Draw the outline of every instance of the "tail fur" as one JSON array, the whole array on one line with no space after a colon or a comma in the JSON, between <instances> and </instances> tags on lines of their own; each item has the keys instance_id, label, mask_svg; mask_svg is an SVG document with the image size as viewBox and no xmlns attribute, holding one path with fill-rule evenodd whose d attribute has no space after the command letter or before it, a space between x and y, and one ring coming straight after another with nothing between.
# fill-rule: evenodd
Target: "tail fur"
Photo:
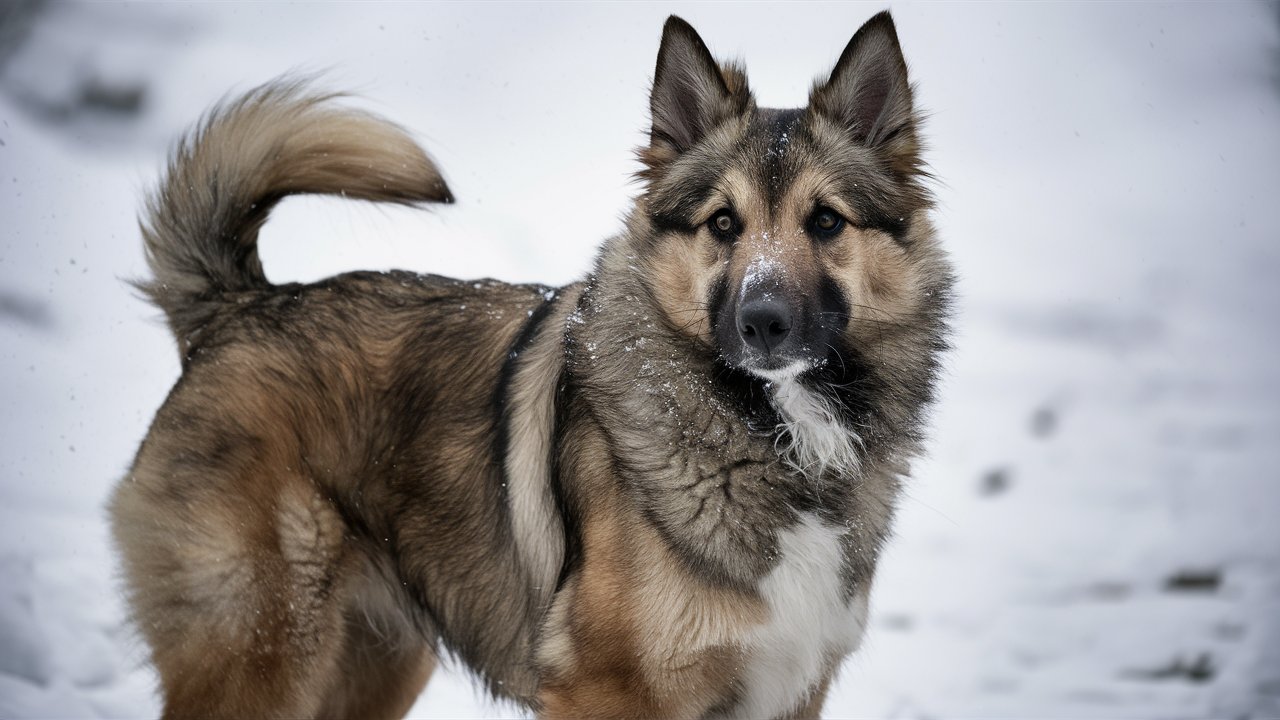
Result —
<instances>
[{"instance_id":1,"label":"tail fur","mask_svg":"<svg viewBox=\"0 0 1280 720\"><path fill-rule=\"evenodd\" d=\"M287 195L310 193L339 195L348 198L409 204L452 201L452 195L432 160L401 128L378 117L334 104L337 95L313 92L302 79L271 82L214 108L174 149L161 185L147 200L142 226L146 255L154 278L138 285L165 313L184 353L190 336L212 316L226 293L269 287L257 251L257 234L274 205Z\"/></svg>"}]
</instances>

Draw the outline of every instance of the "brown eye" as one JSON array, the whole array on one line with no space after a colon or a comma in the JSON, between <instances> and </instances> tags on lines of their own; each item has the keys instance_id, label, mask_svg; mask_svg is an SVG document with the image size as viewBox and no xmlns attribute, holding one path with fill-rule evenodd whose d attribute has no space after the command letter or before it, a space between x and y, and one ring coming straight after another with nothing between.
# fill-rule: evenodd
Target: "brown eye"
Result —
<instances>
[{"instance_id":1,"label":"brown eye","mask_svg":"<svg viewBox=\"0 0 1280 720\"><path fill-rule=\"evenodd\" d=\"M814 213L810 220L810 232L816 236L824 239L834 237L843 229L845 222L844 218L829 208L819 207Z\"/></svg>"},{"instance_id":2,"label":"brown eye","mask_svg":"<svg viewBox=\"0 0 1280 720\"><path fill-rule=\"evenodd\" d=\"M708 224L713 233L723 239L729 239L736 234L738 227L737 221L733 215L729 210L721 210L711 217Z\"/></svg>"}]
</instances>

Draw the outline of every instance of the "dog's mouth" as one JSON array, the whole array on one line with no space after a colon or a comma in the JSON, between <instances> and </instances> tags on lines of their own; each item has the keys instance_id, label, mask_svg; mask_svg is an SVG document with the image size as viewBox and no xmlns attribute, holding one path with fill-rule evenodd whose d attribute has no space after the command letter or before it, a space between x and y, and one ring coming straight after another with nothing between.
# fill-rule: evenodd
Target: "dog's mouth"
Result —
<instances>
[{"instance_id":1,"label":"dog's mouth","mask_svg":"<svg viewBox=\"0 0 1280 720\"><path fill-rule=\"evenodd\" d=\"M761 352L736 338L720 350L720 360L723 365L776 386L784 382L794 381L839 361L834 346L838 344L833 338L796 338L771 352ZM819 353L816 348L830 349L825 353Z\"/></svg>"},{"instance_id":2,"label":"dog's mouth","mask_svg":"<svg viewBox=\"0 0 1280 720\"><path fill-rule=\"evenodd\" d=\"M748 373L775 385L796 380L802 375L815 367L815 362L808 360L787 360L780 358L769 358L764 363L743 365L741 369Z\"/></svg>"},{"instance_id":3,"label":"dog's mouth","mask_svg":"<svg viewBox=\"0 0 1280 720\"><path fill-rule=\"evenodd\" d=\"M743 323L739 312L737 324L722 329L720 337L722 358L725 363L753 376L776 384L785 380L794 380L833 361L832 354L839 343L829 330L810 321L814 314L798 307L791 316L796 320L781 332L774 330L772 335L779 338L775 344L767 345L752 335L759 333L770 333L763 322Z\"/></svg>"}]
</instances>

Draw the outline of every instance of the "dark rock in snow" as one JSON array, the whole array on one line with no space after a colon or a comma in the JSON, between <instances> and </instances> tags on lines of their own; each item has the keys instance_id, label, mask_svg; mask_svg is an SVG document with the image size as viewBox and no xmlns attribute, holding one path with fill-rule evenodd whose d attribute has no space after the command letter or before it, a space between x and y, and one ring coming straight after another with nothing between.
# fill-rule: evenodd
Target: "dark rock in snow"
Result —
<instances>
[{"instance_id":1,"label":"dark rock in snow","mask_svg":"<svg viewBox=\"0 0 1280 720\"><path fill-rule=\"evenodd\" d=\"M1008 490L1011 483L1011 470L1006 467L998 467L987 471L981 478L979 489L979 494L985 497L992 497L1003 493Z\"/></svg>"},{"instance_id":2,"label":"dark rock in snow","mask_svg":"<svg viewBox=\"0 0 1280 720\"><path fill-rule=\"evenodd\" d=\"M0 291L0 322L14 321L33 328L46 329L52 326L52 317L47 304L39 300L5 291Z\"/></svg>"},{"instance_id":3,"label":"dark rock in snow","mask_svg":"<svg viewBox=\"0 0 1280 720\"><path fill-rule=\"evenodd\" d=\"M80 89L80 103L83 107L102 110L125 115L137 114L141 111L146 94L146 85L138 79L118 80L108 80L94 75L82 81Z\"/></svg>"},{"instance_id":4,"label":"dark rock in snow","mask_svg":"<svg viewBox=\"0 0 1280 720\"><path fill-rule=\"evenodd\" d=\"M1156 681L1173 680L1182 680L1193 683L1203 683L1211 680L1217 675L1217 669L1209 653L1202 653L1189 662L1180 657L1176 658L1169 664L1152 669L1128 671L1122 674L1130 679Z\"/></svg>"},{"instance_id":5,"label":"dark rock in snow","mask_svg":"<svg viewBox=\"0 0 1280 720\"><path fill-rule=\"evenodd\" d=\"M901 632L907 632L911 631L914 625L914 620L911 615L896 613L883 616L881 622L886 629Z\"/></svg>"},{"instance_id":6,"label":"dark rock in snow","mask_svg":"<svg viewBox=\"0 0 1280 720\"><path fill-rule=\"evenodd\" d=\"M1057 412L1053 407L1046 405L1035 410L1032 416L1030 425L1032 436L1043 439L1049 437L1056 431L1058 424L1058 416Z\"/></svg>"},{"instance_id":7,"label":"dark rock in snow","mask_svg":"<svg viewBox=\"0 0 1280 720\"><path fill-rule=\"evenodd\" d=\"M1218 569L1192 569L1179 571L1165 580L1165 590L1171 592L1214 592L1220 587L1222 575Z\"/></svg>"}]
</instances>

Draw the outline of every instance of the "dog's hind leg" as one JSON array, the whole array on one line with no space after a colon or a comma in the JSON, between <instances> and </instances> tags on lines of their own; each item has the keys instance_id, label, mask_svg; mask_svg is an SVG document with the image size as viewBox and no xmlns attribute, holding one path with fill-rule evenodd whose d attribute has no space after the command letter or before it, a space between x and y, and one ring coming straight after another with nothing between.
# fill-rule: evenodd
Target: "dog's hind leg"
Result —
<instances>
[{"instance_id":1,"label":"dog's hind leg","mask_svg":"<svg viewBox=\"0 0 1280 720\"><path fill-rule=\"evenodd\" d=\"M332 719L355 718L376 720L401 718L407 713L428 682L436 666L436 657L433 651L421 641L410 644L390 644L371 629L363 618L351 617L348 621L346 642L336 682L328 690L315 717Z\"/></svg>"},{"instance_id":2,"label":"dog's hind leg","mask_svg":"<svg viewBox=\"0 0 1280 720\"><path fill-rule=\"evenodd\" d=\"M345 612L346 632L336 683L328 689L317 717L338 719L357 718L372 720L400 718L406 714L429 680L436 666L436 656L421 630L408 620L407 613L392 595L395 588L370 565L357 582Z\"/></svg>"},{"instance_id":3,"label":"dog's hind leg","mask_svg":"<svg viewBox=\"0 0 1280 720\"><path fill-rule=\"evenodd\" d=\"M161 414L130 475L118 488L110 506L115 536L122 553L136 624L150 644L163 691L164 717L238 718L307 717L316 715L329 689L338 683L347 626L343 613L357 556L351 551L344 521L328 500L261 437L238 435L227 423L210 433L197 415Z\"/></svg>"}]
</instances>

